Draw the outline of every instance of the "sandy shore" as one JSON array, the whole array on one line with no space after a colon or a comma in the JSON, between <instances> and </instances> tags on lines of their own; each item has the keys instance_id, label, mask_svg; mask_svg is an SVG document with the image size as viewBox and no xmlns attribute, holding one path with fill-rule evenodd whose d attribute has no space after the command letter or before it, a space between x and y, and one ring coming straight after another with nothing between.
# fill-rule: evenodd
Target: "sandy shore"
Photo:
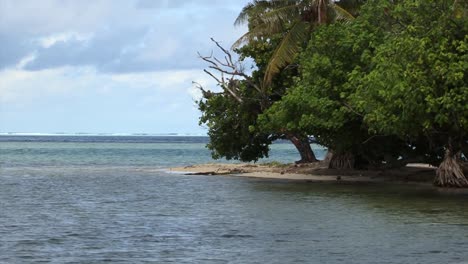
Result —
<instances>
[{"instance_id":1,"label":"sandy shore","mask_svg":"<svg viewBox=\"0 0 468 264\"><path fill-rule=\"evenodd\" d=\"M270 164L248 164L244 163L236 164L214 163L172 168L168 169L169 172L180 173L187 175L225 175L239 177L249 177L273 179L293 180L317 182L334 182L338 181L349 182L405 182L424 183L431 184L435 174L435 168L424 164L412 164L406 167L395 170L381 170L375 171L361 170L336 170L324 168L320 163L314 164L300 165L290 164L286 165Z\"/></svg>"}]
</instances>

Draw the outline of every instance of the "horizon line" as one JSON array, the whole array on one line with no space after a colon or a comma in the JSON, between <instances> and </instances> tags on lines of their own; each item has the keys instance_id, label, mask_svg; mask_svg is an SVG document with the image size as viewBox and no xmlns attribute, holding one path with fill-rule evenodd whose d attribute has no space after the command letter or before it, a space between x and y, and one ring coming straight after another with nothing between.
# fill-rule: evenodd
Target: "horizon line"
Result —
<instances>
[{"instance_id":1,"label":"horizon line","mask_svg":"<svg viewBox=\"0 0 468 264\"><path fill-rule=\"evenodd\" d=\"M205 133L179 133L175 132L161 133L123 133L117 132L119 133L105 132L100 133L82 132L55 132L51 133L45 132L0 132L0 136L209 136Z\"/></svg>"}]
</instances>

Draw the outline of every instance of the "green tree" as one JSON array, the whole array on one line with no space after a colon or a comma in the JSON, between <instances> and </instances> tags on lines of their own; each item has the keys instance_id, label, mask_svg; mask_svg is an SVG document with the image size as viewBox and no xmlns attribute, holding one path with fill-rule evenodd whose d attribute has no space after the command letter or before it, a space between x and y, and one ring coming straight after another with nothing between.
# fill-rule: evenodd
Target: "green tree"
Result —
<instances>
[{"instance_id":1,"label":"green tree","mask_svg":"<svg viewBox=\"0 0 468 264\"><path fill-rule=\"evenodd\" d=\"M376 142L391 142L390 138L371 137L362 123L362 116L349 106L349 96L353 94L355 90L348 82L348 74L356 67L364 67L369 60L371 54L377 45L383 41L384 31L380 26L384 17L384 7L373 4L371 9L369 4L363 14L351 23L336 23L318 28L312 33L312 37L307 48L300 55L300 75L295 84L281 100L277 102L260 117L260 130L273 131L283 128L290 130L302 131L315 136L319 142L335 152L332 159L331 167L344 168L361 167L370 163L377 167L378 160L376 156L383 156L382 151L377 151L376 144L381 148L386 148ZM386 158L398 156L396 152Z\"/></svg>"},{"instance_id":2,"label":"green tree","mask_svg":"<svg viewBox=\"0 0 468 264\"><path fill-rule=\"evenodd\" d=\"M208 126L208 135L210 138L210 142L207 146L212 152L213 158L217 159L224 157L229 160L236 159L243 161L257 161L259 158L268 157L269 147L273 139L270 134L253 131L249 127L256 122L257 116L261 111L256 94L252 94L255 90L250 87L244 81L239 81L238 85L239 87L238 94L242 99L241 103L231 95L225 92L214 93L205 91L203 94L203 99L198 102L199 108L202 113L199 123Z\"/></svg>"},{"instance_id":3,"label":"green tree","mask_svg":"<svg viewBox=\"0 0 468 264\"><path fill-rule=\"evenodd\" d=\"M274 75L278 74L282 69L293 62L296 56L310 38L310 33L319 25L329 23L338 19L345 19L349 20L353 19L353 14L348 11L356 12L356 8L363 1L353 0L345 0L337 2L330 0L255 0L245 6L234 23L237 25L248 23L248 32L241 37L233 46L238 47L245 43L260 39L268 39L274 35L281 34L281 39L273 53L266 68L263 80L266 85L270 85L273 79Z\"/></svg>"},{"instance_id":4,"label":"green tree","mask_svg":"<svg viewBox=\"0 0 468 264\"><path fill-rule=\"evenodd\" d=\"M265 69L274 47L273 43L277 43L277 38L272 37L268 43L262 40L254 41L237 50L241 61L246 58L253 58L256 66L251 75L245 74L237 62L232 61L231 53L216 43L218 47L223 50L227 60L223 62L213 57L202 57L208 64L208 70L204 71L216 79L222 90L217 93L204 91L202 99L197 103L202 113L200 124L206 125L209 130L210 142L208 146L214 158L226 157L228 159L239 159L243 161L255 161L260 158L268 156L269 146L276 139L289 139L296 147L301 157L300 162L312 162L317 160L311 148L307 134L297 131L288 131L283 129L276 131L262 131L257 129L257 116L270 107L272 103L281 99L287 87L291 85L292 79L297 73L295 68L288 69L275 76L273 85L266 88L260 85Z\"/></svg>"},{"instance_id":5,"label":"green tree","mask_svg":"<svg viewBox=\"0 0 468 264\"><path fill-rule=\"evenodd\" d=\"M425 138L431 154L441 150L445 151L444 159L440 164L434 183L439 186L448 186L467 187L468 183L460 163L462 151L467 150L468 134L468 20L466 15L467 9L467 2L435 0L436 1L403 1L388 12L393 21L383 45L379 45L370 64L370 71L355 71L350 78L357 89L353 104L364 114L364 121L371 131L387 135L392 134L404 139L416 139Z\"/></svg>"},{"instance_id":6,"label":"green tree","mask_svg":"<svg viewBox=\"0 0 468 264\"><path fill-rule=\"evenodd\" d=\"M385 1L372 1L363 6L359 16L351 23L336 23L321 27L314 32L307 48L300 56L300 74L293 88L289 90L282 100L275 103L259 117L260 131L273 131L283 128L305 132L310 135L314 135L321 144L328 147L334 151L330 166L335 168L370 167L394 167L403 166L410 162L432 162L437 161L437 149L431 147L424 135L418 135L414 137L402 137L398 134L392 132L384 133L377 131L364 120L366 111L355 104L355 100L358 86L355 81L370 72L374 63L373 58L380 46L384 44L389 36L400 32L404 29L391 14L394 9L398 10L401 6ZM364 94L361 101L365 106L367 99Z\"/></svg>"}]
</instances>

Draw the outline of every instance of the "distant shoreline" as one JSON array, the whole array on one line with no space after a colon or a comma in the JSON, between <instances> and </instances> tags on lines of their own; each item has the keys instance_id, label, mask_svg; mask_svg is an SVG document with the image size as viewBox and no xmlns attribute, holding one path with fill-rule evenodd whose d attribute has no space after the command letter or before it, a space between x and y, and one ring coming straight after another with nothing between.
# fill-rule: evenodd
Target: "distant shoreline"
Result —
<instances>
[{"instance_id":1,"label":"distant shoreline","mask_svg":"<svg viewBox=\"0 0 468 264\"><path fill-rule=\"evenodd\" d=\"M207 135L203 134L178 133L93 133L81 132L73 133L61 132L51 133L29 132L0 132L0 136L71 136L69 137L78 136L76 137L83 136L97 136L130 137L208 137Z\"/></svg>"}]
</instances>

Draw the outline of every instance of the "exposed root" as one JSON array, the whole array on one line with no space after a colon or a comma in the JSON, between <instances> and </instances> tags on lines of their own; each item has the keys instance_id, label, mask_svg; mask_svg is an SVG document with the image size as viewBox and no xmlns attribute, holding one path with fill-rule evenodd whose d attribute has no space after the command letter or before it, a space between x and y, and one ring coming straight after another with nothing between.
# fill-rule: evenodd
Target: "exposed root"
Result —
<instances>
[{"instance_id":1,"label":"exposed root","mask_svg":"<svg viewBox=\"0 0 468 264\"><path fill-rule=\"evenodd\" d=\"M329 148L325 157L323 161L321 161L322 165L323 166L327 168L331 168L331 162L334 155L334 151L333 150Z\"/></svg>"},{"instance_id":2,"label":"exposed root","mask_svg":"<svg viewBox=\"0 0 468 264\"><path fill-rule=\"evenodd\" d=\"M299 165L302 164L307 164L316 163L320 161L318 160L312 160L312 161L308 159L303 159L299 160L294 162L294 163Z\"/></svg>"},{"instance_id":3,"label":"exposed root","mask_svg":"<svg viewBox=\"0 0 468 264\"><path fill-rule=\"evenodd\" d=\"M444 159L437 169L436 173L436 177L434 181L434 185L442 187L460 187L458 188L468 187L468 181L465 176L460 162L460 152L452 156L451 152L447 149Z\"/></svg>"},{"instance_id":4,"label":"exposed root","mask_svg":"<svg viewBox=\"0 0 468 264\"><path fill-rule=\"evenodd\" d=\"M339 153L341 154L335 153L332 157L330 163L329 168L338 169L352 169L354 168L355 160L354 155L348 152L346 153Z\"/></svg>"}]
</instances>

